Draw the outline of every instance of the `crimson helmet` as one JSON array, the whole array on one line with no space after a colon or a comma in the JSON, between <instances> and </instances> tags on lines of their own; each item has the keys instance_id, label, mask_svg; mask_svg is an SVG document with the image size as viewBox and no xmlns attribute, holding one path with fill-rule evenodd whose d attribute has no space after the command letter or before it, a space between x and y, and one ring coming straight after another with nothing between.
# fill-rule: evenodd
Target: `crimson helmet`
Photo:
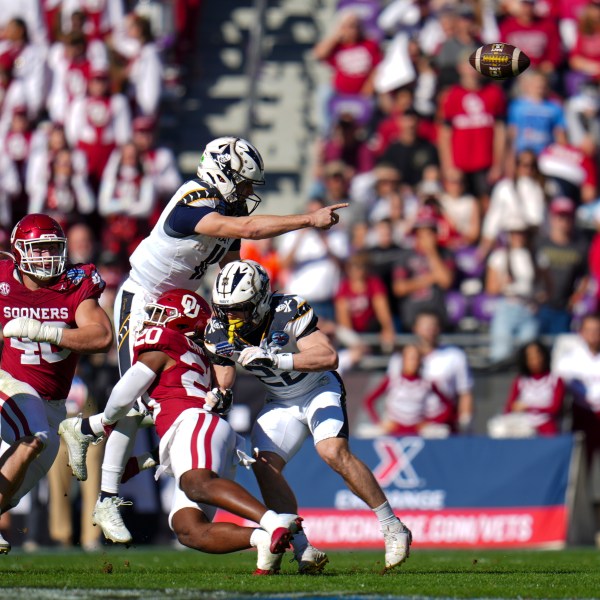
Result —
<instances>
[{"instance_id":1,"label":"crimson helmet","mask_svg":"<svg viewBox=\"0 0 600 600\"><path fill-rule=\"evenodd\" d=\"M145 306L146 318L144 323L167 328L180 332L189 337L196 337L201 336L211 315L210 307L202 297L195 292L183 289L175 289L162 293L156 301Z\"/></svg>"},{"instance_id":2,"label":"crimson helmet","mask_svg":"<svg viewBox=\"0 0 600 600\"><path fill-rule=\"evenodd\" d=\"M11 250L18 268L22 272L41 280L51 279L58 276L66 270L67 248L67 241L63 229L55 220L44 214L30 214L21 219L15 226L10 237Z\"/></svg>"}]
</instances>

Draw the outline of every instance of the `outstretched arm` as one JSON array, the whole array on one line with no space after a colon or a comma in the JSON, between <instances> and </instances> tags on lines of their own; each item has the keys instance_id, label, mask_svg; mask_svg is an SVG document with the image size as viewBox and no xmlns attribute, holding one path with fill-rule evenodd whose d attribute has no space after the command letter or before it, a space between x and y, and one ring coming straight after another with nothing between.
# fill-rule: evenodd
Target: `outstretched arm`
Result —
<instances>
[{"instance_id":1,"label":"outstretched arm","mask_svg":"<svg viewBox=\"0 0 600 600\"><path fill-rule=\"evenodd\" d=\"M309 214L280 216L272 215L262 215L242 217L234 217L221 215L215 212L205 215L196 225L194 231L199 234L214 237L225 237L241 239L262 239L274 237L292 231L309 227L314 227L320 229L328 229L339 221L339 216L336 211L348 206L347 202L322 208Z\"/></svg>"}]
</instances>

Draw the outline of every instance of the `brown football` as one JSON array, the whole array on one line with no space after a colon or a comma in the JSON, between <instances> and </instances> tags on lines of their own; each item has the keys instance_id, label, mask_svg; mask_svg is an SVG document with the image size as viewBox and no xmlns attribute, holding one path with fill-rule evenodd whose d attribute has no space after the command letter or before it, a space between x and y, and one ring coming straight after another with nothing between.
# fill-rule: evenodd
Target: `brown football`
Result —
<instances>
[{"instance_id":1,"label":"brown football","mask_svg":"<svg viewBox=\"0 0 600 600\"><path fill-rule=\"evenodd\" d=\"M518 48L512 45L503 43L491 43L480 47L469 56L469 61L472 67L483 75L498 80L506 79L517 76L524 72L530 65L530 60L528 56Z\"/></svg>"}]
</instances>

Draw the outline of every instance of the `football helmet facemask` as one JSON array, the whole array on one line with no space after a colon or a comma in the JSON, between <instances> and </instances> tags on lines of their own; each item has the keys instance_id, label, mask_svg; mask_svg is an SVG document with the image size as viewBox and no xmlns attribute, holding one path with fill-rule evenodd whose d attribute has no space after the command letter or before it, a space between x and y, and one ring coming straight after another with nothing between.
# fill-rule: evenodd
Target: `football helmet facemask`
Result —
<instances>
[{"instance_id":1,"label":"football helmet facemask","mask_svg":"<svg viewBox=\"0 0 600 600\"><path fill-rule=\"evenodd\" d=\"M226 201L231 204L242 203L245 209L247 201L251 201L255 204L247 214L252 213L261 201L260 197L254 193L252 185L264 185L265 181L263 160L258 150L249 142L240 138L227 136L215 139L208 143L201 157L197 172L198 177L216 187Z\"/></svg>"},{"instance_id":2,"label":"football helmet facemask","mask_svg":"<svg viewBox=\"0 0 600 600\"><path fill-rule=\"evenodd\" d=\"M214 313L228 328L230 333L235 332L244 335L252 331L263 322L268 312L271 298L270 282L268 274L262 265L252 260L242 260L229 263L218 273L213 287L212 302ZM231 313L237 313L234 318Z\"/></svg>"},{"instance_id":3,"label":"football helmet facemask","mask_svg":"<svg viewBox=\"0 0 600 600\"><path fill-rule=\"evenodd\" d=\"M207 323L211 316L210 306L200 295L192 291L181 289L175 289L162 293L156 301L145 306L146 317L144 323L148 325L163 327L182 333L188 337L202 338Z\"/></svg>"},{"instance_id":4,"label":"football helmet facemask","mask_svg":"<svg viewBox=\"0 0 600 600\"><path fill-rule=\"evenodd\" d=\"M13 228L10 239L11 251L14 257L17 267L21 272L40 280L46 280L54 278L62 274L66 270L67 250L67 241L63 229L55 220L44 214L30 214L21 219Z\"/></svg>"}]
</instances>

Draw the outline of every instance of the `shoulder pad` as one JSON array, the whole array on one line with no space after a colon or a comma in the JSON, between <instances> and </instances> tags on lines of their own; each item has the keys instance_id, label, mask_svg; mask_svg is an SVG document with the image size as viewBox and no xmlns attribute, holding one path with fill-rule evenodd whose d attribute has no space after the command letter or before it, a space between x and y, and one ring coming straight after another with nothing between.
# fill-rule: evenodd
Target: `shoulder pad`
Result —
<instances>
[{"instance_id":1,"label":"shoulder pad","mask_svg":"<svg viewBox=\"0 0 600 600\"><path fill-rule=\"evenodd\" d=\"M81 286L84 282L101 290L105 288L105 283L101 277L94 264L89 263L85 264L67 265L67 269L63 275L64 281L71 286Z\"/></svg>"},{"instance_id":2,"label":"shoulder pad","mask_svg":"<svg viewBox=\"0 0 600 600\"><path fill-rule=\"evenodd\" d=\"M217 188L199 179L194 179L189 182L189 189L183 192L182 196L177 203L191 206L196 205L199 201L209 199L221 202L223 199Z\"/></svg>"}]
</instances>

